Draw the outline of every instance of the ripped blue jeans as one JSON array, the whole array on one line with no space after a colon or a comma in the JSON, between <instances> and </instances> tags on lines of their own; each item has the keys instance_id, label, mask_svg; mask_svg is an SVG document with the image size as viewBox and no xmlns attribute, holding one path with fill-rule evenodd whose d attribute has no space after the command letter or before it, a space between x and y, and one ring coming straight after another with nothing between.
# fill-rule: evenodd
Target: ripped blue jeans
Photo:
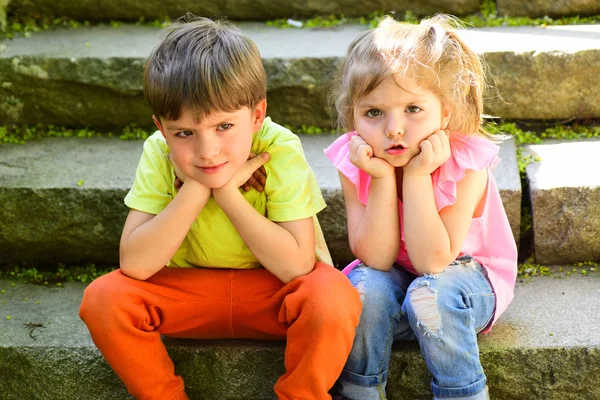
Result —
<instances>
[{"instance_id":1,"label":"ripped blue jeans","mask_svg":"<svg viewBox=\"0 0 600 400\"><path fill-rule=\"evenodd\" d=\"M385 399L385 389L388 377L388 367L393 340L418 340L423 355L432 377L431 387L435 400L448 398L457 399L481 400L488 399L485 375L480 362L477 334L489 324L494 314L495 296L485 269L469 256L462 256L440 273L422 276L416 276L396 266L386 273L361 265L352 270L348 277L359 292L363 303L362 313L352 350L338 383L340 393L345 397L358 400Z\"/></svg>"}]
</instances>

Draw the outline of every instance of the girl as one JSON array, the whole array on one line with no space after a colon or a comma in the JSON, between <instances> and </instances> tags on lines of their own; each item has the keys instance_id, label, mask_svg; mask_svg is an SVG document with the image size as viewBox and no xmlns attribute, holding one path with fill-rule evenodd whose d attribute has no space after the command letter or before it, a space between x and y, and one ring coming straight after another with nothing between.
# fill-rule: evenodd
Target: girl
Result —
<instances>
[{"instance_id":1,"label":"girl","mask_svg":"<svg viewBox=\"0 0 600 400\"><path fill-rule=\"evenodd\" d=\"M511 301L517 270L517 249L491 170L498 161L498 147L490 141L481 127L483 106L484 72L478 56L462 42L452 28L448 16L436 16L417 25L400 24L389 18L354 41L342 66L342 75L336 95L336 104L341 124L349 133L336 140L325 152L339 171L346 204L350 248L358 259L343 270L360 293L363 309L352 351L339 381L341 395L351 399L384 399L392 340L417 339L431 375L434 399L488 399L486 380L479 358L477 333L489 330Z\"/></svg>"}]
</instances>

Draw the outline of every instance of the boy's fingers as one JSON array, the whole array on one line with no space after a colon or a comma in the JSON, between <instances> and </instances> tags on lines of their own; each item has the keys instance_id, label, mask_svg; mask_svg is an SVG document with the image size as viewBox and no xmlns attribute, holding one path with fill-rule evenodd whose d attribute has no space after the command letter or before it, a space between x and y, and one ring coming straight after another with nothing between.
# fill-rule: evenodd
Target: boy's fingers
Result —
<instances>
[{"instance_id":1,"label":"boy's fingers","mask_svg":"<svg viewBox=\"0 0 600 400\"><path fill-rule=\"evenodd\" d=\"M263 188L263 184L262 186L259 181L253 176L251 176L247 182L247 184L246 184L260 192L262 192Z\"/></svg>"},{"instance_id":2,"label":"boy's fingers","mask_svg":"<svg viewBox=\"0 0 600 400\"><path fill-rule=\"evenodd\" d=\"M253 172L257 170L261 167L268 161L270 157L268 153L264 152L246 162L251 166L252 166L252 170Z\"/></svg>"}]
</instances>

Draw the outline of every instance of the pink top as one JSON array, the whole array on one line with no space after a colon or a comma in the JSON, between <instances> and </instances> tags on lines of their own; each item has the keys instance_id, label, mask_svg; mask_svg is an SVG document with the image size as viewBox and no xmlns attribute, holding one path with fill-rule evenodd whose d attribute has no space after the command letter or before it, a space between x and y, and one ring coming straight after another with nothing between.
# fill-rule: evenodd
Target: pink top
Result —
<instances>
[{"instance_id":1,"label":"pink top","mask_svg":"<svg viewBox=\"0 0 600 400\"><path fill-rule=\"evenodd\" d=\"M496 296L496 308L493 321L486 330L487 332L508 306L514 295L514 288L517 272L517 250L514 238L491 170L500 160L497 154L500 148L484 137L452 135L450 140L451 158L432 173L434 196L438 211L456 202L456 185L464 176L467 169L479 170L485 167L488 171L488 183L484 208L481 217L473 218L466 238L463 244L460 255L469 254L485 268ZM351 132L340 137L326 149L325 153L337 169L355 185L359 201L365 205L367 204L371 177L350 162L349 153L350 138L357 132ZM401 229L401 247L396 262L411 273L418 275L410 261L404 242L402 203L399 199L398 206ZM360 260L355 260L342 271L347 274L357 265L360 264Z\"/></svg>"}]
</instances>

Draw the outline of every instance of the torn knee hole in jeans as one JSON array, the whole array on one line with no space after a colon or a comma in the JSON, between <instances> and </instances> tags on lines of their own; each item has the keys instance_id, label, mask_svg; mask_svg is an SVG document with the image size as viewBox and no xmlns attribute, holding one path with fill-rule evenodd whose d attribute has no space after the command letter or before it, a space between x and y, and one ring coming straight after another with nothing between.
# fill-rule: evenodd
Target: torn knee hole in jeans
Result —
<instances>
[{"instance_id":1,"label":"torn knee hole in jeans","mask_svg":"<svg viewBox=\"0 0 600 400\"><path fill-rule=\"evenodd\" d=\"M422 284L412 290L410 299L415 315L417 318L417 326L423 328L426 336L441 334L441 321L437 303L437 292L429 286L428 282L424 281Z\"/></svg>"},{"instance_id":2,"label":"torn knee hole in jeans","mask_svg":"<svg viewBox=\"0 0 600 400\"><path fill-rule=\"evenodd\" d=\"M361 303L364 303L365 294L366 274L367 273L361 272L360 279L356 284L356 288L359 293L359 296Z\"/></svg>"}]
</instances>

